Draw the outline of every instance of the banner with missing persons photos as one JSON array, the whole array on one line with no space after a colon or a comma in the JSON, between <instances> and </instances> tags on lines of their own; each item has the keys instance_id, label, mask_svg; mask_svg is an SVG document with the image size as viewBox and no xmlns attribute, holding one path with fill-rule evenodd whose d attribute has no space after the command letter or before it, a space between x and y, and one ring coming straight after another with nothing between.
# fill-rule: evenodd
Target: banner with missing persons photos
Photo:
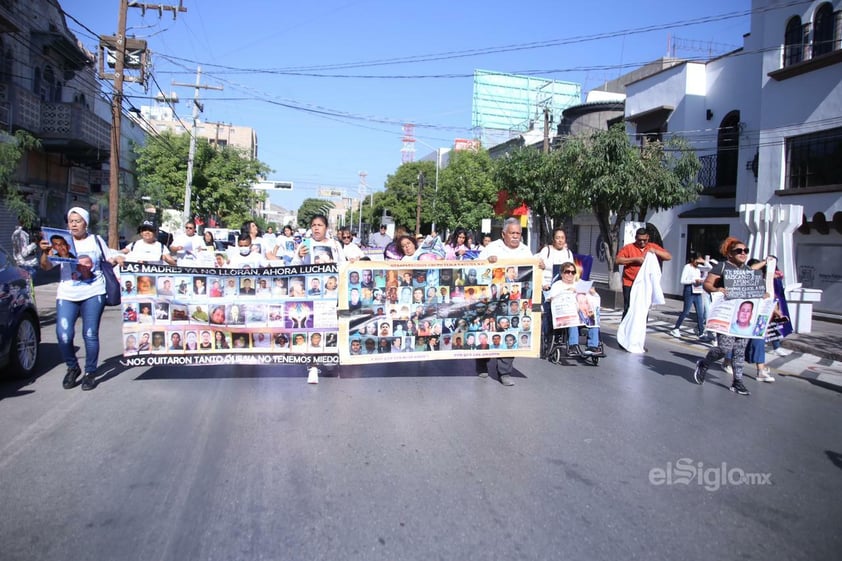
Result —
<instances>
[{"instance_id":1,"label":"banner with missing persons photos","mask_svg":"<svg viewBox=\"0 0 842 561\"><path fill-rule=\"evenodd\" d=\"M325 264L244 269L187 267L125 263L119 272L122 290L123 362L128 366L163 365L266 364L293 364L336 363L338 359L338 327L337 323L338 273L336 264Z\"/></svg>"},{"instance_id":2,"label":"banner with missing persons photos","mask_svg":"<svg viewBox=\"0 0 842 561\"><path fill-rule=\"evenodd\" d=\"M486 261L358 261L344 266L340 272L340 295L339 348L341 364L354 364L505 357L538 357L540 350L540 272L534 259L499 260L492 264Z\"/></svg>"}]
</instances>

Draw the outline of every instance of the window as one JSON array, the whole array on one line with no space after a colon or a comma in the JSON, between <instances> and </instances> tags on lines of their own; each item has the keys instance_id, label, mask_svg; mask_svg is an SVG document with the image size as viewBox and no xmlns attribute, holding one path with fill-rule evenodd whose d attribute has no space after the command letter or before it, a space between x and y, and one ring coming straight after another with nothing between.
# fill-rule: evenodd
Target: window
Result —
<instances>
[{"instance_id":1,"label":"window","mask_svg":"<svg viewBox=\"0 0 842 561\"><path fill-rule=\"evenodd\" d=\"M825 3L820 6L816 12L814 22L813 53L814 57L829 53L835 48L834 34L835 20L831 3Z\"/></svg>"},{"instance_id":2,"label":"window","mask_svg":"<svg viewBox=\"0 0 842 561\"><path fill-rule=\"evenodd\" d=\"M740 111L731 111L723 119L718 130L717 147L716 180L716 186L736 186L738 173L739 141L740 128L739 124L740 116Z\"/></svg>"},{"instance_id":3,"label":"window","mask_svg":"<svg viewBox=\"0 0 842 561\"><path fill-rule=\"evenodd\" d=\"M842 166L837 165L842 159L842 127L819 132L790 138L786 140L787 160L787 181L786 188L791 189L800 189L832 186L842 188Z\"/></svg>"},{"instance_id":4,"label":"window","mask_svg":"<svg viewBox=\"0 0 842 561\"><path fill-rule=\"evenodd\" d=\"M800 17L794 15L787 24L785 35L784 62L784 66L789 66L801 62L803 58L802 29Z\"/></svg>"}]
</instances>

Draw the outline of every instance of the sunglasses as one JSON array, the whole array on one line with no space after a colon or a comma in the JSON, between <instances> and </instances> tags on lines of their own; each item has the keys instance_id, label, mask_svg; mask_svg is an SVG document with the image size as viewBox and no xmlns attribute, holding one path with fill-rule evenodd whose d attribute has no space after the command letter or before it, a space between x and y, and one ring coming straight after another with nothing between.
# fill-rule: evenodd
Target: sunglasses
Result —
<instances>
[{"instance_id":1,"label":"sunglasses","mask_svg":"<svg viewBox=\"0 0 842 561\"><path fill-rule=\"evenodd\" d=\"M561 273L566 274L575 274L576 271L574 270L565 270Z\"/></svg>"},{"instance_id":2,"label":"sunglasses","mask_svg":"<svg viewBox=\"0 0 842 561\"><path fill-rule=\"evenodd\" d=\"M733 255L748 254L749 250L746 248L736 248L729 252Z\"/></svg>"}]
</instances>

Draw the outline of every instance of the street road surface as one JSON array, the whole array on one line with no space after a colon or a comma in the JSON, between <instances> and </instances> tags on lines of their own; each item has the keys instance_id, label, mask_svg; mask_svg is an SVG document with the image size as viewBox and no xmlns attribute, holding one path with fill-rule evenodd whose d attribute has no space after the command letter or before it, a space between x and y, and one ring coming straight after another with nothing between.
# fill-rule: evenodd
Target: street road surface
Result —
<instances>
[{"instance_id":1,"label":"street road surface","mask_svg":"<svg viewBox=\"0 0 842 561\"><path fill-rule=\"evenodd\" d=\"M842 546L842 394L799 379L781 377L767 386L747 379L750 398L728 392L729 377L716 366L704 387L692 383L692 365L703 347L651 334L646 356L617 351L610 333L605 336L609 355L597 366L558 366L536 359L516 359L515 387L475 377L470 362L433 362L344 368L322 376L320 385L307 385L304 367L117 368L119 312L107 309L103 326L106 379L94 391L64 390L53 325L45 325L42 371L35 379L0 384L0 540L3 560L275 560L710 559L838 559Z\"/></svg>"}]
</instances>

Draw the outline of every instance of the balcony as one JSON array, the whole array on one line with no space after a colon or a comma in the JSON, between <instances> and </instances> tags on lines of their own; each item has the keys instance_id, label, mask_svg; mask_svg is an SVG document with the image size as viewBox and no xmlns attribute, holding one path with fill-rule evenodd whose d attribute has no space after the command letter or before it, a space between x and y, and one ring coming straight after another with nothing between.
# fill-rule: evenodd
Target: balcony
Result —
<instances>
[{"instance_id":1,"label":"balcony","mask_svg":"<svg viewBox=\"0 0 842 561\"><path fill-rule=\"evenodd\" d=\"M719 162L720 165L718 169L718 154L710 154L703 156L699 156L701 167L697 177L698 181L703 187L701 195L711 196L717 198L734 198L736 195L736 168L730 158L726 158L727 162ZM733 166L735 169L731 170Z\"/></svg>"},{"instance_id":2,"label":"balcony","mask_svg":"<svg viewBox=\"0 0 842 561\"><path fill-rule=\"evenodd\" d=\"M44 151L61 153L74 162L82 164L95 164L109 159L111 124L80 104L66 103L43 102L33 93L27 89L12 83L0 83L0 120L7 130L26 130L39 139Z\"/></svg>"}]
</instances>

